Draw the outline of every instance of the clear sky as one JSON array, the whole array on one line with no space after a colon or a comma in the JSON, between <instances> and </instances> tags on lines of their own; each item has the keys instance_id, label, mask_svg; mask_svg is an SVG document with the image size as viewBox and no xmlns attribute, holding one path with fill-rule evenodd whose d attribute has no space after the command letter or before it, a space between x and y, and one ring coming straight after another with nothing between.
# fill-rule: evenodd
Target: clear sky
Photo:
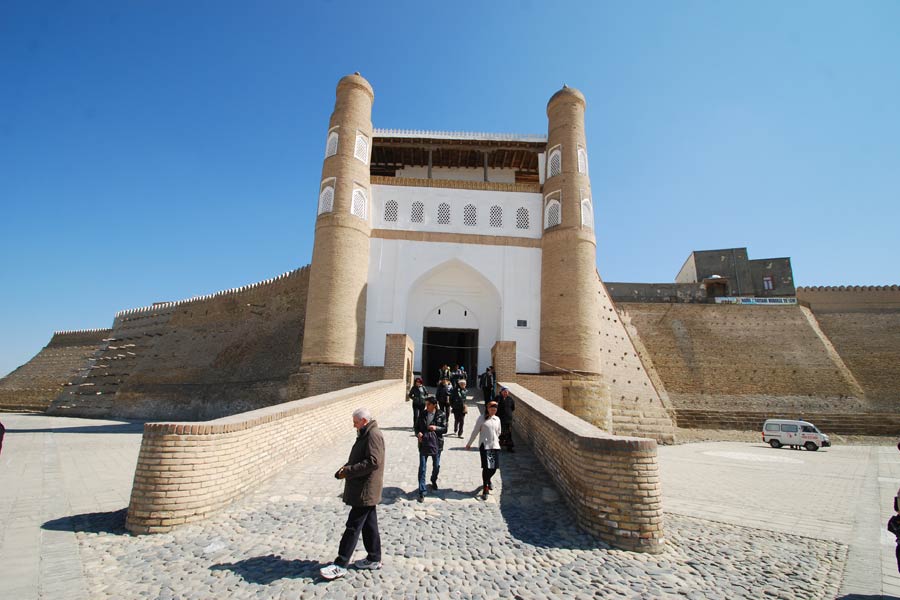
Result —
<instances>
[{"instance_id":1,"label":"clear sky","mask_svg":"<svg viewBox=\"0 0 900 600\"><path fill-rule=\"evenodd\" d=\"M752 258L791 256L797 285L880 285L900 282L900 1L802 1L470 2L81 1L3 0L0 11L0 376L26 362L48 342L54 330L109 327L117 310L214 292L264 279L309 263L325 136L338 79L359 70L376 89L373 122L378 127L546 134L546 101L564 84L581 89L588 101L586 120L601 277L608 281L671 282L691 250L746 246Z\"/></svg>"}]
</instances>

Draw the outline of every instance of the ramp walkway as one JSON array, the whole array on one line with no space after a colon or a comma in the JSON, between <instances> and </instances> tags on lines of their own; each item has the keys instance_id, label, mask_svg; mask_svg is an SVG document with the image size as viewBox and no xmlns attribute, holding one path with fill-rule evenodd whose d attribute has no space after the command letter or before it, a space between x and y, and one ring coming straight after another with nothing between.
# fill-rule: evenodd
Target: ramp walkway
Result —
<instances>
[{"instance_id":1,"label":"ramp walkway","mask_svg":"<svg viewBox=\"0 0 900 600\"><path fill-rule=\"evenodd\" d=\"M0 414L8 430L0 460L0 577L4 582L0 598L235 598L322 597L597 598L758 598L765 594L780 597L835 598L851 592L852 573L844 573L856 528L835 526L824 539L793 531L784 523L773 529L755 521L751 528L699 509L707 506L701 497L693 506L688 493L664 479L664 502L679 510L666 513L667 548L658 556L614 550L579 529L551 479L524 443L515 454L504 453L493 496L481 501L478 453L462 449L466 440L447 437L438 489L421 504L415 500L417 460L411 408L405 403L375 417L386 437L387 459L384 500L378 511L384 549L385 569L375 572L354 572L329 584L318 579L318 567L334 558L348 509L340 501L341 484L332 474L345 459L354 438L350 414L333 425L343 432L335 443L283 469L252 492L212 518L157 535L131 536L123 527L140 440L140 424L26 415ZM870 452L847 453L839 468L815 473L822 495L804 499L805 507L827 511L829 482L846 477L891 478L898 472L869 468ZM694 459L691 445L665 448L660 454L663 474L694 470L699 477L720 477L725 464ZM763 468L747 472L759 485L777 474ZM891 573L883 569L882 593L896 594ZM480 409L474 402L466 419L469 432ZM754 506L754 517L780 507ZM355 559L365 556L360 542Z\"/></svg>"}]
</instances>

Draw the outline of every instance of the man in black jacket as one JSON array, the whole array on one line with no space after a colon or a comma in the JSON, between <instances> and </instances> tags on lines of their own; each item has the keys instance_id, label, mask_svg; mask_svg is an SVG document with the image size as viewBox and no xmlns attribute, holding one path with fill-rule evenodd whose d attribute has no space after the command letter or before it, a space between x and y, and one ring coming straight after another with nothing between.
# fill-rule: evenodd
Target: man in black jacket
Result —
<instances>
[{"instance_id":1,"label":"man in black jacket","mask_svg":"<svg viewBox=\"0 0 900 600\"><path fill-rule=\"evenodd\" d=\"M433 463L431 479L431 486L433 490L438 490L437 481L440 470L440 460L444 442L443 437L447 430L447 420L444 412L437 410L436 398L430 397L426 400L425 410L420 413L415 429L418 438L419 456L418 480L419 484L417 498L419 502L423 501L427 490L425 480L428 457L432 457Z\"/></svg>"},{"instance_id":2,"label":"man in black jacket","mask_svg":"<svg viewBox=\"0 0 900 600\"><path fill-rule=\"evenodd\" d=\"M360 569L381 569L381 544L376 512L376 505L381 501L385 460L385 448L383 435L367 409L359 408L352 415L354 426L357 430L357 437L346 463L335 474L335 478L345 480L343 499L351 508L342 538L340 542L338 555L334 562L320 569L321 576L329 581L347 575L347 567L357 544L361 531L367 557L356 562L355 566Z\"/></svg>"},{"instance_id":3,"label":"man in black jacket","mask_svg":"<svg viewBox=\"0 0 900 600\"><path fill-rule=\"evenodd\" d=\"M511 454L515 452L512 434L513 418L513 413L515 410L515 401L514 397L510 396L508 388L502 387L495 399L498 403L498 415L501 421L501 426L502 430L500 442L502 447L506 448Z\"/></svg>"},{"instance_id":4,"label":"man in black jacket","mask_svg":"<svg viewBox=\"0 0 900 600\"><path fill-rule=\"evenodd\" d=\"M483 393L483 397L485 405L494 398L494 389L495 379L492 366L489 366L479 379L479 386Z\"/></svg>"},{"instance_id":5,"label":"man in black jacket","mask_svg":"<svg viewBox=\"0 0 900 600\"><path fill-rule=\"evenodd\" d=\"M415 381L408 394L408 399L412 400L413 418L413 426L414 428L419 415L425 409L425 400L428 394L421 377L416 377Z\"/></svg>"}]
</instances>

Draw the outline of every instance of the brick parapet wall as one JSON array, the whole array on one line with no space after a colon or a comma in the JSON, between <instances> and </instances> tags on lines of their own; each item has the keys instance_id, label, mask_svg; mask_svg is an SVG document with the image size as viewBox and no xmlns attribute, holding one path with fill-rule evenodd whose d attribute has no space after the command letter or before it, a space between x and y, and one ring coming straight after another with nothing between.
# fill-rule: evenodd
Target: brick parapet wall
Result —
<instances>
[{"instance_id":1,"label":"brick parapet wall","mask_svg":"<svg viewBox=\"0 0 900 600\"><path fill-rule=\"evenodd\" d=\"M300 368L299 378L303 379L302 388L302 397L309 397L328 393L333 391L377 381L384 379L384 367L363 367L346 365L312 364Z\"/></svg>"},{"instance_id":2,"label":"brick parapet wall","mask_svg":"<svg viewBox=\"0 0 900 600\"><path fill-rule=\"evenodd\" d=\"M517 373L514 378L506 378L512 380L557 406L563 407L563 393L562 378L559 374L545 375L538 375Z\"/></svg>"},{"instance_id":3,"label":"brick parapet wall","mask_svg":"<svg viewBox=\"0 0 900 600\"><path fill-rule=\"evenodd\" d=\"M657 443L651 439L611 436L515 383L504 383L516 399L516 431L531 447L564 496L581 526L604 541L618 548L653 553L662 552L664 544L661 495L657 457Z\"/></svg>"},{"instance_id":4,"label":"brick parapet wall","mask_svg":"<svg viewBox=\"0 0 900 600\"><path fill-rule=\"evenodd\" d=\"M826 434L852 435L873 435L896 436L900 435L900 413L841 413L833 412L773 410L765 412L729 410L676 409L676 424L682 428L762 431L762 425L766 419L801 419L813 423Z\"/></svg>"},{"instance_id":5,"label":"brick parapet wall","mask_svg":"<svg viewBox=\"0 0 900 600\"><path fill-rule=\"evenodd\" d=\"M201 520L225 507L291 462L304 457L336 440L349 425L352 411L361 406L368 407L376 418L395 404L403 402L405 389L403 380L385 380L200 423L149 423L145 424L125 527L135 534L163 533L178 525Z\"/></svg>"}]
</instances>

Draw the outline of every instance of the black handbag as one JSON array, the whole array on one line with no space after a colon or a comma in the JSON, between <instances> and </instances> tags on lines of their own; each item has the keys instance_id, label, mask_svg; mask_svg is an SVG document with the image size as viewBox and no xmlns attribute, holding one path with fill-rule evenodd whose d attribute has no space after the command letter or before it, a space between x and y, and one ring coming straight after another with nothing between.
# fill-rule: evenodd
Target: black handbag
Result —
<instances>
[{"instance_id":1,"label":"black handbag","mask_svg":"<svg viewBox=\"0 0 900 600\"><path fill-rule=\"evenodd\" d=\"M900 538L900 514L894 514L889 520L887 524L887 528L889 532Z\"/></svg>"}]
</instances>

